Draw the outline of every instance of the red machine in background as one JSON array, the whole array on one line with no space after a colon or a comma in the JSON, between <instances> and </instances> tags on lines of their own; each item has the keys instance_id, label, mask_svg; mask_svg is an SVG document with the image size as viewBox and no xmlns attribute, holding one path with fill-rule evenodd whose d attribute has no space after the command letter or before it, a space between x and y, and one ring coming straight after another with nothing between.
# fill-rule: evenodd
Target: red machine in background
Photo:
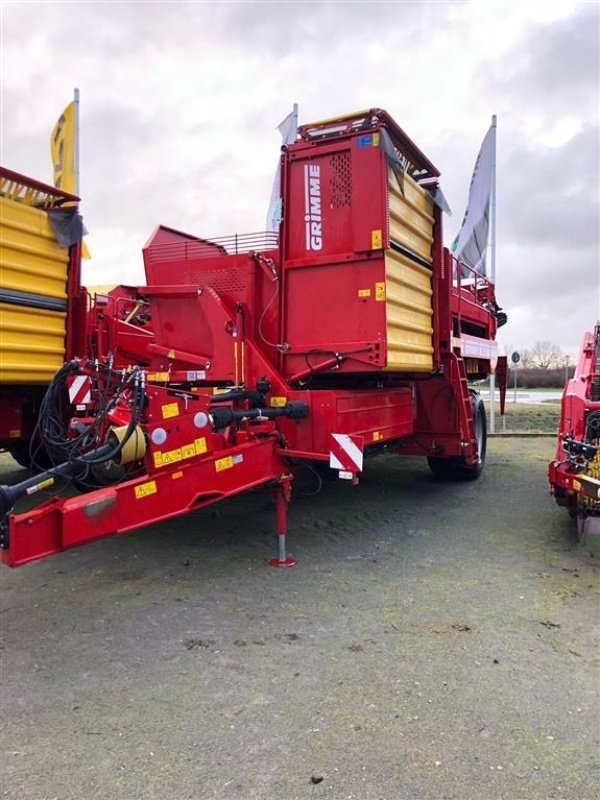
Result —
<instances>
[{"instance_id":1,"label":"red machine in background","mask_svg":"<svg viewBox=\"0 0 600 800\"><path fill-rule=\"evenodd\" d=\"M583 337L578 361L573 378L566 382L562 399L556 455L549 465L549 480L551 491L559 505L564 506L577 521L578 534L583 539L600 540L600 320L592 331L586 332Z\"/></svg>"},{"instance_id":2,"label":"red machine in background","mask_svg":"<svg viewBox=\"0 0 600 800\"><path fill-rule=\"evenodd\" d=\"M274 565L290 566L285 547L286 515L294 473L299 464L322 462L356 485L365 457L385 451L426 457L435 477L467 481L479 477L485 460L486 428L484 405L467 381L483 379L498 367L495 327L505 321L488 280L458 265L442 244L442 197L436 169L384 110L375 109L301 127L297 141L283 149L281 186L284 214L279 233L254 234L207 240L159 226L143 250L147 286L96 296L88 324L88 352L66 363L53 380L40 413L39 430L56 467L15 486L0 486L0 510L6 512L1 535L4 561L14 566L108 534L122 532L198 508L262 484L271 484L275 496L279 552ZM61 475L90 489L72 498L52 498L30 512L12 514L17 499L51 485ZM72 410L66 423L61 419L60 406L68 390Z\"/></svg>"}]
</instances>

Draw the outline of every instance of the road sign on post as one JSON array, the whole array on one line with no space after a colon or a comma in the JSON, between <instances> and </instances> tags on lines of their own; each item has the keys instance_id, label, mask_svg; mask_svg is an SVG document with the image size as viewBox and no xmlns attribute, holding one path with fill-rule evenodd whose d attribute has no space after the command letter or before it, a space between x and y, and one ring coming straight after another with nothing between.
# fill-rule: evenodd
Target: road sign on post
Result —
<instances>
[{"instance_id":1,"label":"road sign on post","mask_svg":"<svg viewBox=\"0 0 600 800\"><path fill-rule=\"evenodd\" d=\"M514 381L514 394L513 401L516 405L517 399L516 391L517 389L517 372L518 364L521 359L520 354L515 350L511 355L511 361L513 365Z\"/></svg>"}]
</instances>

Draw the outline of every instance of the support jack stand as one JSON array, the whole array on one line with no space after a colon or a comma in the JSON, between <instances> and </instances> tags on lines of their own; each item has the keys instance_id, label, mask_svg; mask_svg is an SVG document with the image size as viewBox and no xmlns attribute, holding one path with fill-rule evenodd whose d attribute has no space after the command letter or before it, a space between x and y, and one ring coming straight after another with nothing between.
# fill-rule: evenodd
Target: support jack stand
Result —
<instances>
[{"instance_id":1,"label":"support jack stand","mask_svg":"<svg viewBox=\"0 0 600 800\"><path fill-rule=\"evenodd\" d=\"M274 489L274 493L276 505L276 530L278 538L278 557L269 559L268 562L270 566L282 568L286 568L294 566L297 562L294 558L287 556L286 551L287 521L287 504L290 498L291 491L290 482L290 477L286 476Z\"/></svg>"}]
</instances>

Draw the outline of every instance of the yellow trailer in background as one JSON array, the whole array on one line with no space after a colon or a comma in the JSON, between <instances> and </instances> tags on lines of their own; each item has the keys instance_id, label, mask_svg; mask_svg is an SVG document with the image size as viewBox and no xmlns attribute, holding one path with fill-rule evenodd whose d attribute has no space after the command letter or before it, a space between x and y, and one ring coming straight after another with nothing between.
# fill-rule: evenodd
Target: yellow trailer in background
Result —
<instances>
[{"instance_id":1,"label":"yellow trailer in background","mask_svg":"<svg viewBox=\"0 0 600 800\"><path fill-rule=\"evenodd\" d=\"M85 352L85 294L80 285L81 236L83 232L77 206L79 198L5 168L0 168L0 447L8 450L23 464L28 463L29 442L33 433L40 402L48 383L56 371L74 352L74 348Z\"/></svg>"}]
</instances>

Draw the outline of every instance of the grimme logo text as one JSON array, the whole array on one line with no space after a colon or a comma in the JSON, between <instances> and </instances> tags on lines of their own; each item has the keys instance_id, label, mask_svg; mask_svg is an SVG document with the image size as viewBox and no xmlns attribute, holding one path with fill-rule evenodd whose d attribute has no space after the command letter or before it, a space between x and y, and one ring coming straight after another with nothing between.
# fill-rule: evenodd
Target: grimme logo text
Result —
<instances>
[{"instance_id":1,"label":"grimme logo text","mask_svg":"<svg viewBox=\"0 0 600 800\"><path fill-rule=\"evenodd\" d=\"M305 205L305 228L306 250L320 251L323 245L322 230L321 201L321 187L320 166L315 164L305 164L304 169Z\"/></svg>"}]
</instances>

